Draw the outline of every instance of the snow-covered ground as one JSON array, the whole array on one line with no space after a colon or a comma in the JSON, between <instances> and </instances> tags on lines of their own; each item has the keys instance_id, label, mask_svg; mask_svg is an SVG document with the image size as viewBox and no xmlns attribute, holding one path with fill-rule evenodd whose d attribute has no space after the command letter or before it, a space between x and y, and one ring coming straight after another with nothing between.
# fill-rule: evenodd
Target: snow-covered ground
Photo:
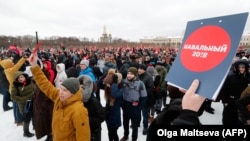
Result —
<instances>
[{"instance_id":1,"label":"snow-covered ground","mask_svg":"<svg viewBox=\"0 0 250 141\"><path fill-rule=\"evenodd\" d=\"M0 139L2 141L6 140L11 141L44 141L45 139L45 137L41 139L37 140L35 136L31 138L29 138L23 137L23 131L22 126L16 126L16 124L14 124L13 111L14 110L12 110L5 112L3 111L2 106L2 99L3 97L0 93L0 102L1 106L0 111L0 132L1 130ZM212 103L212 107L215 109L215 113L214 114L210 114L206 112L204 112L202 116L200 118L201 122L206 125L221 125L222 113L222 104L218 102L214 103ZM108 141L108 137L107 130L105 122L103 122L102 127L102 141ZM146 136L141 134L143 129L142 124L141 125L139 128L138 137L138 141L144 141L146 140ZM118 132L120 139L123 135L123 127L121 126L118 131ZM34 133L32 126L32 124L30 128L32 133ZM131 140L131 131L130 133L130 137L129 141ZM104 102L102 99L102 104L104 104Z\"/></svg>"}]
</instances>

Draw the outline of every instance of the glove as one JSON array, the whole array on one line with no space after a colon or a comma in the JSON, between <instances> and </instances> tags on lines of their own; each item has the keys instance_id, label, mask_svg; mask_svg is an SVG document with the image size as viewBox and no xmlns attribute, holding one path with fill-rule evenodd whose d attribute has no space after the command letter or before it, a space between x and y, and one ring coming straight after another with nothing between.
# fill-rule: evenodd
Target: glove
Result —
<instances>
[{"instance_id":1,"label":"glove","mask_svg":"<svg viewBox=\"0 0 250 141\"><path fill-rule=\"evenodd\" d=\"M118 80L118 76L115 74L114 73L112 83L117 84Z\"/></svg>"}]
</instances>

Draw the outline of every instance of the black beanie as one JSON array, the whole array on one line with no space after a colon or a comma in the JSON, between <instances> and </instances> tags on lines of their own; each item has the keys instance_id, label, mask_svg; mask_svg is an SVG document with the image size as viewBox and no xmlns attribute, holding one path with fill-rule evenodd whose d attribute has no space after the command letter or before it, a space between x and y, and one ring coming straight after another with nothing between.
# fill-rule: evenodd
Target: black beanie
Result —
<instances>
[{"instance_id":1,"label":"black beanie","mask_svg":"<svg viewBox=\"0 0 250 141\"><path fill-rule=\"evenodd\" d=\"M73 94L74 94L79 90L80 86L79 80L76 78L72 77L67 79L61 84L63 86Z\"/></svg>"},{"instance_id":2,"label":"black beanie","mask_svg":"<svg viewBox=\"0 0 250 141\"><path fill-rule=\"evenodd\" d=\"M134 74L136 77L137 75L137 68L134 67L130 67L128 70L128 72L130 72Z\"/></svg>"}]
</instances>

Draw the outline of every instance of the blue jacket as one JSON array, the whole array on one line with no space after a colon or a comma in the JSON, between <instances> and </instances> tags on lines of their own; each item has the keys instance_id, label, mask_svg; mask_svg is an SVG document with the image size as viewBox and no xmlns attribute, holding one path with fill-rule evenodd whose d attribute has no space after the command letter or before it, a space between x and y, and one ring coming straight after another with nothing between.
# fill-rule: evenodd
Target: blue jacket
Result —
<instances>
[{"instance_id":1,"label":"blue jacket","mask_svg":"<svg viewBox=\"0 0 250 141\"><path fill-rule=\"evenodd\" d=\"M92 69L89 67L88 66L85 70L81 70L79 74L79 76L86 75L88 75L91 79L92 82L96 82L96 78L94 74L93 73Z\"/></svg>"}]
</instances>

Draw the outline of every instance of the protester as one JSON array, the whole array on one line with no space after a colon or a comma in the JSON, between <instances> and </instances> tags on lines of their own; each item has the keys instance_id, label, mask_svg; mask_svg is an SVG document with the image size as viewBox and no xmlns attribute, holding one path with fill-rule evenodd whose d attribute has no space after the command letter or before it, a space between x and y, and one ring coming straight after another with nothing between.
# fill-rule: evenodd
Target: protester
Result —
<instances>
[{"instance_id":1,"label":"protester","mask_svg":"<svg viewBox=\"0 0 250 141\"><path fill-rule=\"evenodd\" d=\"M91 141L101 141L101 132L102 130L101 125L102 123L105 119L105 112L100 102L97 98L93 96L93 84L94 84L91 80L91 78L87 75L80 75L82 76L78 77L80 85L83 90L82 93L84 105L87 108L89 117L89 121L91 133Z\"/></svg>"},{"instance_id":2,"label":"protester","mask_svg":"<svg viewBox=\"0 0 250 141\"><path fill-rule=\"evenodd\" d=\"M110 69L108 75L104 78L105 88L104 90L105 92L106 108L105 106L106 114L106 121L108 132L109 141L119 141L119 137L117 131L118 129L121 125L121 109L122 95L124 91L123 83L121 82L122 80L122 74L120 73L114 73L116 72L110 73L110 71L114 69Z\"/></svg>"},{"instance_id":3,"label":"protester","mask_svg":"<svg viewBox=\"0 0 250 141\"><path fill-rule=\"evenodd\" d=\"M89 60L83 59L82 61L81 59L80 66L81 69L78 76L87 75L90 77L92 82L96 82L96 78L91 67L89 67Z\"/></svg>"},{"instance_id":4,"label":"protester","mask_svg":"<svg viewBox=\"0 0 250 141\"><path fill-rule=\"evenodd\" d=\"M60 63L56 65L56 72L57 70L56 76L54 82L55 86L59 89L60 89L61 85L62 82L68 78L66 73L65 70L65 65L62 63Z\"/></svg>"},{"instance_id":5,"label":"protester","mask_svg":"<svg viewBox=\"0 0 250 141\"><path fill-rule=\"evenodd\" d=\"M53 141L63 141L61 140L75 141L79 140L86 141L90 141L90 130L88 112L84 105L82 101L82 96L79 81L77 78L69 78L64 81L61 85L62 85L60 89L58 89L51 84L44 74L41 69L37 64L37 58L38 60L37 51L30 56L29 61L31 66L31 70L34 79L36 83L39 87L54 103L52 125Z\"/></svg>"},{"instance_id":6,"label":"protester","mask_svg":"<svg viewBox=\"0 0 250 141\"><path fill-rule=\"evenodd\" d=\"M16 72L22 67L27 59L27 56L24 56L22 57L14 64L15 63L11 60L13 59L8 59L7 62L5 62L4 72L9 83L9 87L8 89L11 96L11 90L13 86L14 77L13 77ZM23 119L18 107L18 104L15 102L13 102L13 109L15 124L16 122L17 126L23 125ZM17 60L16 58L15 60ZM2 60L1 62L3 62Z\"/></svg>"},{"instance_id":7,"label":"protester","mask_svg":"<svg viewBox=\"0 0 250 141\"><path fill-rule=\"evenodd\" d=\"M47 136L46 137L45 141L52 141L52 121L53 105L54 105L53 101L46 96L38 87L35 93L34 92L33 101L33 126L35 131L35 135L37 139L39 139L45 136ZM50 76L48 70L44 69L42 69L48 80L50 80L49 78ZM38 65L42 65L42 63L41 63ZM41 68L44 66L40 66Z\"/></svg>"},{"instance_id":8,"label":"protester","mask_svg":"<svg viewBox=\"0 0 250 141\"><path fill-rule=\"evenodd\" d=\"M23 116L24 125L23 126L23 132L24 130L23 136L26 137L32 137L35 135L32 133L30 133L29 129L31 118L32 120L32 111L30 112L24 111L25 104L27 100L32 100L33 93L36 91L36 86L34 82L29 78L28 74L23 73L25 72L17 71L14 75L13 88L12 86L11 93L11 99L19 104L18 105L19 110Z\"/></svg>"},{"instance_id":9,"label":"protester","mask_svg":"<svg viewBox=\"0 0 250 141\"><path fill-rule=\"evenodd\" d=\"M248 85L243 92L242 92L240 97L236 102L237 107L239 111L238 116L239 116L239 120L243 123L241 124L245 124L250 125L250 104L249 106L250 102L250 86Z\"/></svg>"},{"instance_id":10,"label":"protester","mask_svg":"<svg viewBox=\"0 0 250 141\"><path fill-rule=\"evenodd\" d=\"M123 121L124 135L121 139L120 141L125 141L128 139L129 131L129 122L131 119L132 126L131 124L132 130L132 140L135 141L137 140L138 136L138 128L140 124L141 118L141 114L142 106L146 104L147 100L147 94L146 89L144 83L137 78L137 72L138 74L137 68L133 67L130 67L128 70L127 76L125 80L123 81L124 83L124 89L122 106L123 114Z\"/></svg>"},{"instance_id":11,"label":"protester","mask_svg":"<svg viewBox=\"0 0 250 141\"><path fill-rule=\"evenodd\" d=\"M250 82L250 77L248 69L249 67L249 62L241 59L237 61L234 64L232 72L228 74L226 79L223 85L220 93L223 105L223 109L222 118L223 125L235 125L242 124L240 120L239 122L238 112L238 109L235 102L240 98L241 94L246 87L247 87Z\"/></svg>"},{"instance_id":12,"label":"protester","mask_svg":"<svg viewBox=\"0 0 250 141\"><path fill-rule=\"evenodd\" d=\"M149 117L150 109L154 106L155 102L155 99L153 94L154 86L154 81L153 76L146 71L148 66L144 64L139 64L138 69L138 79L141 80L144 84L146 89L147 99L146 103L144 105L140 105L142 106L143 124L143 130L142 134L145 135L147 134L148 122L150 115Z\"/></svg>"}]
</instances>

